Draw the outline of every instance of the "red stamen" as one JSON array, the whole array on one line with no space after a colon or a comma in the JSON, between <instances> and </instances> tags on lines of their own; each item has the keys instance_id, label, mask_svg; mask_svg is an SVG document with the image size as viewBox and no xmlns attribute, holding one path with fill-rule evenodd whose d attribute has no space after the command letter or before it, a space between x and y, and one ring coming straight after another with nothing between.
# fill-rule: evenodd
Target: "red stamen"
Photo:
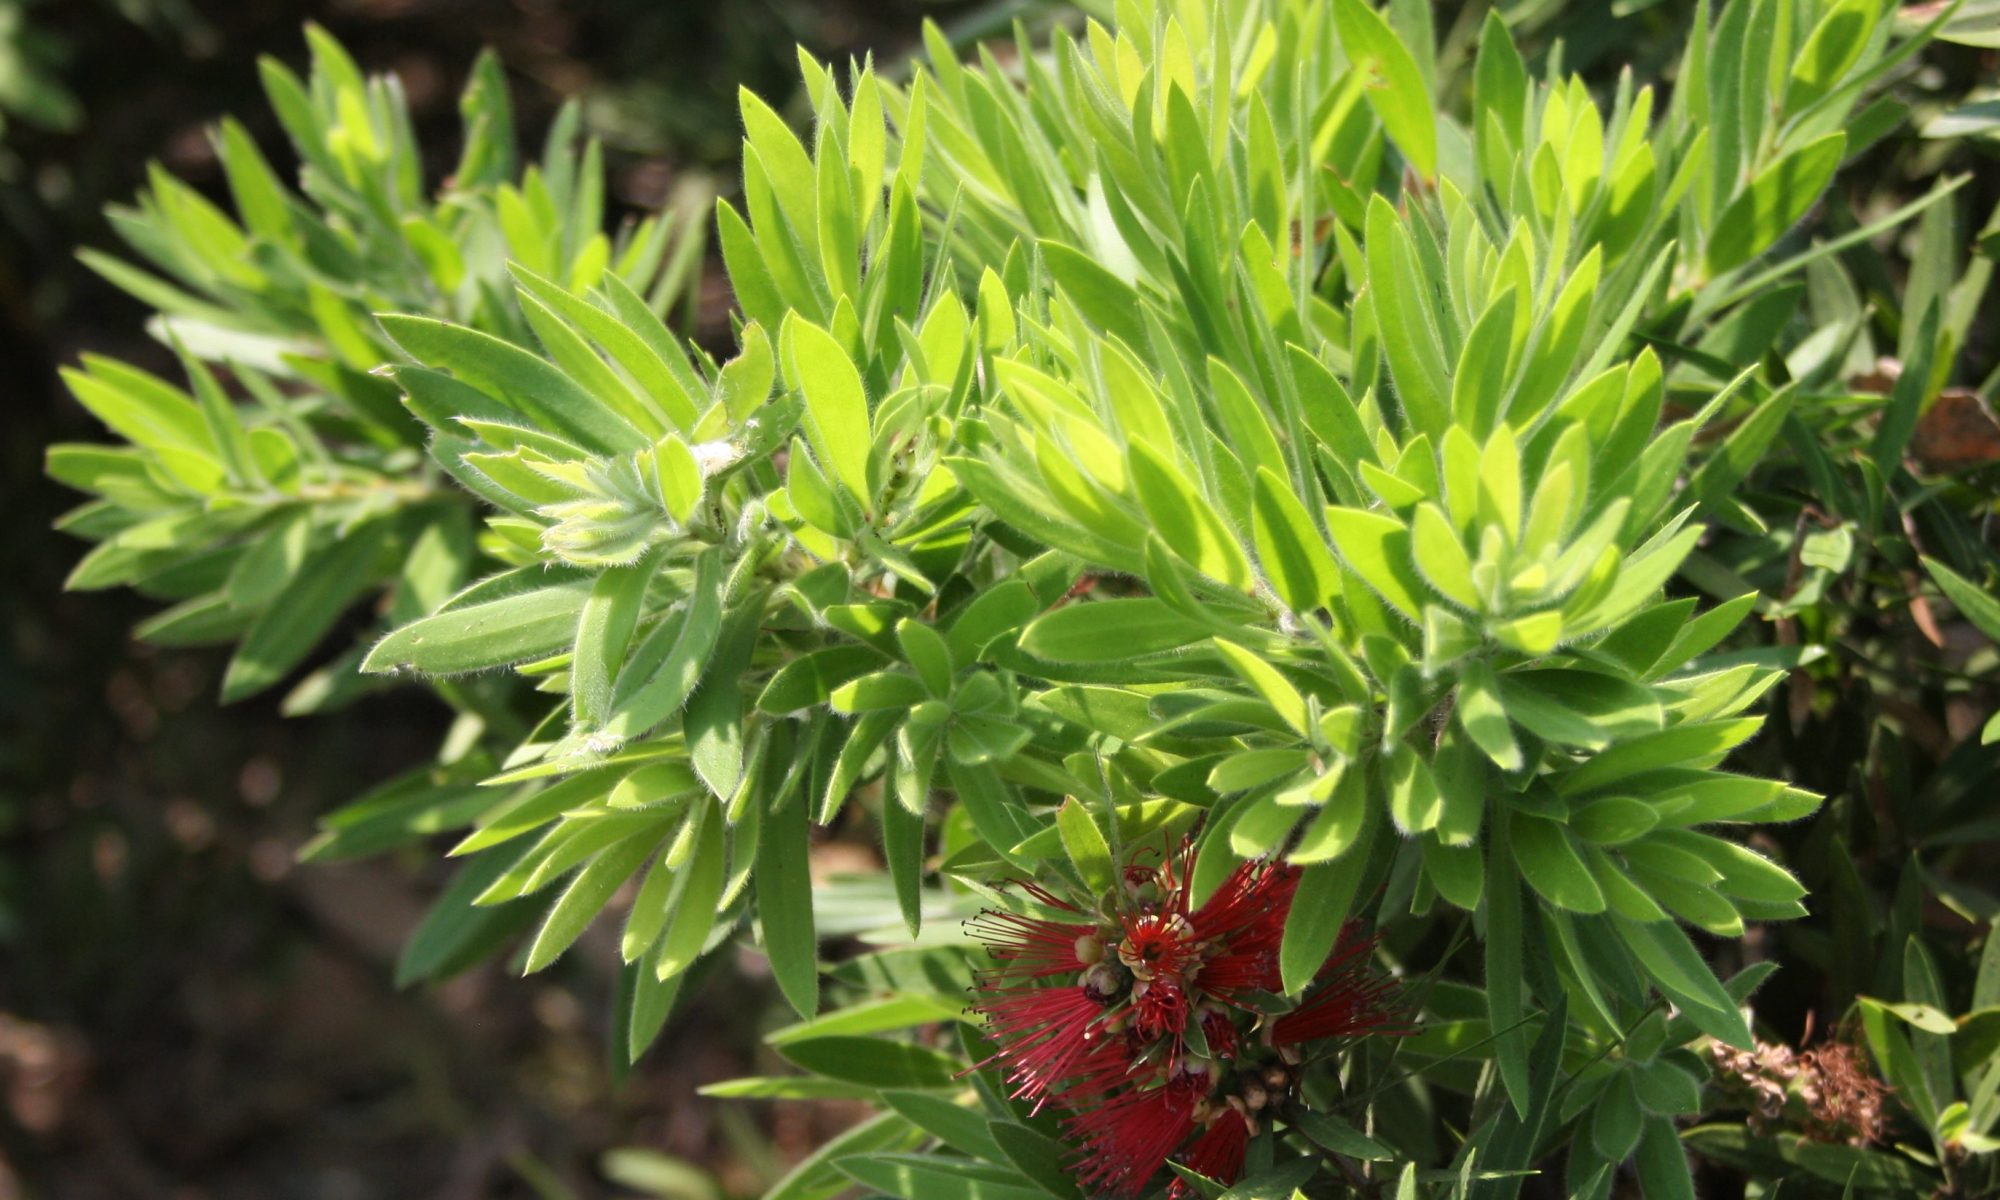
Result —
<instances>
[{"instance_id":1,"label":"red stamen","mask_svg":"<svg viewBox=\"0 0 2000 1200\"><path fill-rule=\"evenodd\" d=\"M965 923L968 931L985 943L992 958L999 964L986 974L1001 983L1008 984L1078 972L1090 965L1078 957L1078 945L1083 939L1096 937L1096 926L1062 922L999 910L985 910ZM1033 884L1023 884L1023 889L1048 906L1072 912L1078 911Z\"/></svg>"},{"instance_id":2,"label":"red stamen","mask_svg":"<svg viewBox=\"0 0 2000 1200\"><path fill-rule=\"evenodd\" d=\"M1279 958L1284 928L1298 883L1299 871L1294 867L1255 860L1239 866L1189 919L1198 939L1212 948L1198 979L1202 989L1212 997L1226 1003L1235 1003L1235 994L1242 991L1279 991L1282 987Z\"/></svg>"},{"instance_id":3,"label":"red stamen","mask_svg":"<svg viewBox=\"0 0 2000 1200\"><path fill-rule=\"evenodd\" d=\"M1180 1158L1184 1166L1212 1180L1226 1185L1235 1183L1242 1175L1250 1132L1248 1124L1241 1113L1232 1107L1225 1107ZM1169 1196L1176 1200L1193 1193L1193 1189L1178 1178L1169 1190Z\"/></svg>"},{"instance_id":4,"label":"red stamen","mask_svg":"<svg viewBox=\"0 0 2000 1200\"><path fill-rule=\"evenodd\" d=\"M1369 963L1375 940L1360 934L1358 926L1351 922L1344 927L1334 953L1322 968L1314 988L1294 1011L1278 1019L1271 1028L1271 1042L1275 1047L1330 1038L1343 1038L1369 1034L1401 1037L1413 1031L1400 1000L1400 982L1374 971Z\"/></svg>"},{"instance_id":5,"label":"red stamen","mask_svg":"<svg viewBox=\"0 0 2000 1200\"><path fill-rule=\"evenodd\" d=\"M1188 963L1192 955L1191 931L1185 918L1173 911L1127 916L1123 923L1124 939L1119 949L1119 958L1138 978L1146 979L1164 975L1179 976Z\"/></svg>"},{"instance_id":6,"label":"red stamen","mask_svg":"<svg viewBox=\"0 0 2000 1200\"><path fill-rule=\"evenodd\" d=\"M983 999L972 1007L986 1018L988 1033L999 1049L978 1067L997 1063L1014 1089L1014 1098L1036 1098L1038 1108L1051 1092L1072 1078L1094 1043L1103 1040L1103 1032L1093 1029L1103 1015L1104 1007L1081 987L1012 988Z\"/></svg>"},{"instance_id":7,"label":"red stamen","mask_svg":"<svg viewBox=\"0 0 2000 1200\"><path fill-rule=\"evenodd\" d=\"M1207 1091L1208 1076L1191 1074L1178 1077L1164 1086L1116 1095L1097 1108L1077 1115L1065 1125L1072 1138L1082 1146L1076 1175L1087 1194L1123 1198L1136 1197L1194 1128L1194 1109Z\"/></svg>"},{"instance_id":8,"label":"red stamen","mask_svg":"<svg viewBox=\"0 0 2000 1200\"><path fill-rule=\"evenodd\" d=\"M1134 1028L1139 1035L1147 1040L1167 1036L1173 1039L1174 1060L1177 1056L1190 1012L1188 997L1177 979L1170 975L1163 975L1134 989Z\"/></svg>"}]
</instances>

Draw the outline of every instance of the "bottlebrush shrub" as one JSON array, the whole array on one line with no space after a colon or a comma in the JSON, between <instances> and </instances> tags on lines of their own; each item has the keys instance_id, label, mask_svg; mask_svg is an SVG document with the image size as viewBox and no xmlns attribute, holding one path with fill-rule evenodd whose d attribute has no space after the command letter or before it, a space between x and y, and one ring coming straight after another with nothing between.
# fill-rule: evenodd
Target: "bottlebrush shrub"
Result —
<instances>
[{"instance_id":1,"label":"bottlebrush shrub","mask_svg":"<svg viewBox=\"0 0 2000 1200\"><path fill-rule=\"evenodd\" d=\"M474 567L475 511L424 456L428 430L399 400L399 386L372 371L396 352L371 315L382 308L427 311L500 336L529 341L542 314L516 293L505 268L510 261L601 292L634 309L666 308L684 294L703 242L697 226L651 217L611 239L604 235L602 159L595 142L580 146L573 106L555 120L542 163L520 170L504 73L490 54L476 63L461 104L466 129L456 171L433 199L425 195L408 110L395 78L365 79L344 48L315 26L309 82L270 58L260 64L266 91L301 163L298 190L286 188L239 122L224 120L215 137L236 218L155 166L136 207L111 211L112 225L153 270L85 249L88 265L159 311L152 329L178 349L191 392L121 362L91 357L64 375L76 398L129 445L53 447L48 460L53 476L102 498L65 518L67 530L100 543L70 577L75 589L129 585L176 604L141 626L140 636L162 645L238 642L222 688L225 701L254 695L286 679L357 598L389 588L391 621L423 616L465 583ZM360 647L292 690L288 711L316 712L353 698ZM462 712L501 718L506 687L483 681L451 689ZM223 377L254 405L234 408Z\"/></svg>"},{"instance_id":2,"label":"bottlebrush shrub","mask_svg":"<svg viewBox=\"0 0 2000 1200\"><path fill-rule=\"evenodd\" d=\"M592 237L596 170L558 153L514 189L489 83L470 101L476 162L433 208L419 200L390 84L367 89L322 38L313 88L273 87L304 162L305 201L229 153L242 225L162 179L135 242L214 300L160 292L169 323L296 339L274 388L222 338L187 344L194 396L109 363L77 375L79 393L132 446L56 450L56 474L101 496L68 524L99 542L78 583L132 582L182 601L151 633L241 641L225 691L239 696L284 677L353 598L380 584L391 625L360 664L369 677L421 676L461 715L438 761L331 816L314 855L365 853L455 830L465 865L411 945L400 974L433 980L522 940L520 966L546 968L623 894L619 1054L641 1053L694 967L727 942L753 939L804 1022L770 1039L806 1076L737 1081L719 1095L867 1095L884 1111L807 1160L775 1194L825 1197L855 1184L900 1196L1327 1194L1339 1188L1508 1194L1560 1154L1574 1195L1604 1196L1628 1160L1656 1196L1689 1193L1673 1117L1696 1110L1714 1042L1754 1049L1743 1006L1767 968L1718 981L1684 926L1722 938L1802 912L1802 887L1736 832L1811 812L1817 797L1727 768L1783 662L1722 647L1754 605L1661 598L1712 519L1756 523L1732 493L1781 428L1797 385L1767 363L1756 298L1840 249L1794 232L1845 161L1895 114L1865 101L1917 50L1875 3L1738 1L1697 21L1669 104L1625 78L1606 107L1577 78L1532 79L1500 16L1488 17L1467 79L1448 77L1419 4L1384 18L1358 0L1120 0L1117 20L962 64L939 34L907 83L803 60L810 139L746 93L742 194L716 208L720 247L742 315L735 355L718 364L677 338L638 294L659 263L656 231L613 253ZM879 830L886 878L815 886L807 871L812 829L866 817ZM232 404L201 357L221 358L258 405ZM854 934L879 948L822 964L820 938ZM1870 237L1945 196L1949 184L1847 239ZM1914 371L1894 403L1912 412L1936 382ZM368 282L326 288L315 255ZM316 694L355 688L337 667Z\"/></svg>"}]
</instances>

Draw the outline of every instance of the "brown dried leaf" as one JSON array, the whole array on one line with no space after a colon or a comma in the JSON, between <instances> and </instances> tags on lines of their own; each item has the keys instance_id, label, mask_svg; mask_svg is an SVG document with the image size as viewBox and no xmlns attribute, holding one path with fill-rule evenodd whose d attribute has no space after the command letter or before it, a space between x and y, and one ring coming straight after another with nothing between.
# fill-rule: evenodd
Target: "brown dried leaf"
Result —
<instances>
[{"instance_id":1,"label":"brown dried leaf","mask_svg":"<svg viewBox=\"0 0 2000 1200\"><path fill-rule=\"evenodd\" d=\"M1910 453L1920 466L1930 472L1951 472L2000 461L2000 421L1977 393L1965 388L1947 388L1920 418L1910 444Z\"/></svg>"}]
</instances>

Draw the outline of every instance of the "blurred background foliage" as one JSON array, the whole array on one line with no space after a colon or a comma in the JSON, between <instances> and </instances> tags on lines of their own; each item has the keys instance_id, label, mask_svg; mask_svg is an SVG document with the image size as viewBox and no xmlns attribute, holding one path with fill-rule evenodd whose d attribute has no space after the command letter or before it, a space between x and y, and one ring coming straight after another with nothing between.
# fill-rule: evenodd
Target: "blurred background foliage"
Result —
<instances>
[{"instance_id":1,"label":"blurred background foliage","mask_svg":"<svg viewBox=\"0 0 2000 1200\"><path fill-rule=\"evenodd\" d=\"M430 754L447 716L410 689L308 723L281 720L274 697L218 709L221 652L147 649L127 633L153 606L130 592L61 593L80 549L47 529L73 498L42 477L41 447L97 431L59 388L54 370L88 349L170 372L173 356L143 332L146 310L77 264L72 248L113 243L101 210L138 190L150 158L211 196L223 189L208 127L233 112L266 147L280 143L257 84L256 57L302 60L301 21L325 24L369 70L400 74L436 177L451 167L459 85L482 44L500 52L532 146L563 97L582 98L587 127L606 141L614 206L651 211L686 187L730 187L739 84L776 99L796 93L795 41L825 60L870 52L892 65L932 16L958 39L1054 15L1034 0L753 0L705 4L671 0L0 0L0 361L7 365L0 685L0 1198L752 1195L856 1114L834 1104L755 1107L694 1101L701 1083L753 1073L757 1030L777 1020L755 959L739 964L751 996L706 989L629 1079L615 1073L603 1049L614 946L598 945L525 984L485 968L434 992L396 993L390 964L440 878L432 854L300 868L293 859L323 811ZM1942 398L1914 431L1910 456L1919 485L1891 521L1862 520L1868 481L1818 472L1804 445L1744 483L1774 534L1721 527L1683 581L1719 597L1762 592L1779 641L1812 644L1747 765L1829 795L1820 817L1772 833L1815 894L1813 917L1744 939L1741 955L1785 962L1757 1010L1768 1034L1803 1046L1862 995L1913 1001L1903 975L1912 936L1938 961L1947 1012L2000 1003L1972 985L2000 900L1999 746L1980 741L2000 676L1992 634L1942 606L1919 555L1945 559L1980 586L2000 575L1991 525L2000 484L1999 321L1970 320ZM1809 306L1850 312L1867 328L1876 359L1842 364L1852 391L1887 391L1900 367L1900 303L1926 240L1948 247L1948 289L2000 254L2000 230L1985 221L2000 200L1997 36L1971 29L1918 57L1892 92L1907 107L1826 203L1825 237L1880 219L1945 175L1973 176L1951 205L1841 257L1853 288L1821 287ZM1609 91L1621 73L1669 80L1695 6L1690 0L1518 0L1500 5L1538 72L1555 61ZM1439 5L1440 75L1462 74L1487 3ZM1718 1136L1703 1142L1715 1195L1738 1195L1756 1162ZM700 308L705 339L726 338L728 298L712 272ZM870 863L868 848L831 843L820 867ZM1807 437L1845 437L1837 420Z\"/></svg>"}]
</instances>

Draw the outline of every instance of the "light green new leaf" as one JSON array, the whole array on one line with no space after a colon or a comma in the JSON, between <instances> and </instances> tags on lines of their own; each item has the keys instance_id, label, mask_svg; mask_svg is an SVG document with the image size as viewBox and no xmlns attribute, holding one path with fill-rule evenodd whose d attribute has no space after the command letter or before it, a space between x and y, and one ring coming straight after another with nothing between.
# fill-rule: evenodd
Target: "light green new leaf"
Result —
<instances>
[{"instance_id":1,"label":"light green new leaf","mask_svg":"<svg viewBox=\"0 0 2000 1200\"><path fill-rule=\"evenodd\" d=\"M1064 848L1086 885L1093 893L1101 893L1110 889L1115 880L1115 867L1109 845L1091 814L1077 798L1069 797L1057 812L1057 825Z\"/></svg>"},{"instance_id":2,"label":"light green new leaf","mask_svg":"<svg viewBox=\"0 0 2000 1200\"><path fill-rule=\"evenodd\" d=\"M1425 589L1411 565L1410 534L1399 520L1374 512L1329 506L1326 511L1327 525L1341 558L1362 580L1413 621L1420 619Z\"/></svg>"},{"instance_id":3,"label":"light green new leaf","mask_svg":"<svg viewBox=\"0 0 2000 1200\"><path fill-rule=\"evenodd\" d=\"M869 481L869 462L872 439L868 402L862 380L847 352L833 336L802 318L788 316L780 334L797 386L805 397L805 429L816 453L846 489L865 509L873 506L874 493Z\"/></svg>"},{"instance_id":4,"label":"light green new leaf","mask_svg":"<svg viewBox=\"0 0 2000 1200\"><path fill-rule=\"evenodd\" d=\"M1311 737L1311 723L1306 701L1296 688L1275 668L1249 650L1232 642L1217 637L1213 643L1233 670L1261 696L1294 731L1305 737Z\"/></svg>"},{"instance_id":5,"label":"light green new leaf","mask_svg":"<svg viewBox=\"0 0 2000 1200\"><path fill-rule=\"evenodd\" d=\"M1513 734L1504 704L1490 664L1482 660L1473 660L1461 667L1456 709L1457 719L1473 742L1504 771L1518 771L1523 763L1522 754Z\"/></svg>"},{"instance_id":6,"label":"light green new leaf","mask_svg":"<svg viewBox=\"0 0 2000 1200\"><path fill-rule=\"evenodd\" d=\"M1422 178L1432 180L1437 172L1438 142L1434 106L1415 58L1384 19L1360 0L1336 0L1332 11L1343 49L1356 69L1373 76L1364 93L1392 140Z\"/></svg>"},{"instance_id":7,"label":"light green new leaf","mask_svg":"<svg viewBox=\"0 0 2000 1200\"><path fill-rule=\"evenodd\" d=\"M1295 612L1310 612L1328 604L1339 589L1338 567L1306 510L1287 484L1269 469L1258 468L1253 491L1253 534L1260 563L1278 596Z\"/></svg>"}]
</instances>

